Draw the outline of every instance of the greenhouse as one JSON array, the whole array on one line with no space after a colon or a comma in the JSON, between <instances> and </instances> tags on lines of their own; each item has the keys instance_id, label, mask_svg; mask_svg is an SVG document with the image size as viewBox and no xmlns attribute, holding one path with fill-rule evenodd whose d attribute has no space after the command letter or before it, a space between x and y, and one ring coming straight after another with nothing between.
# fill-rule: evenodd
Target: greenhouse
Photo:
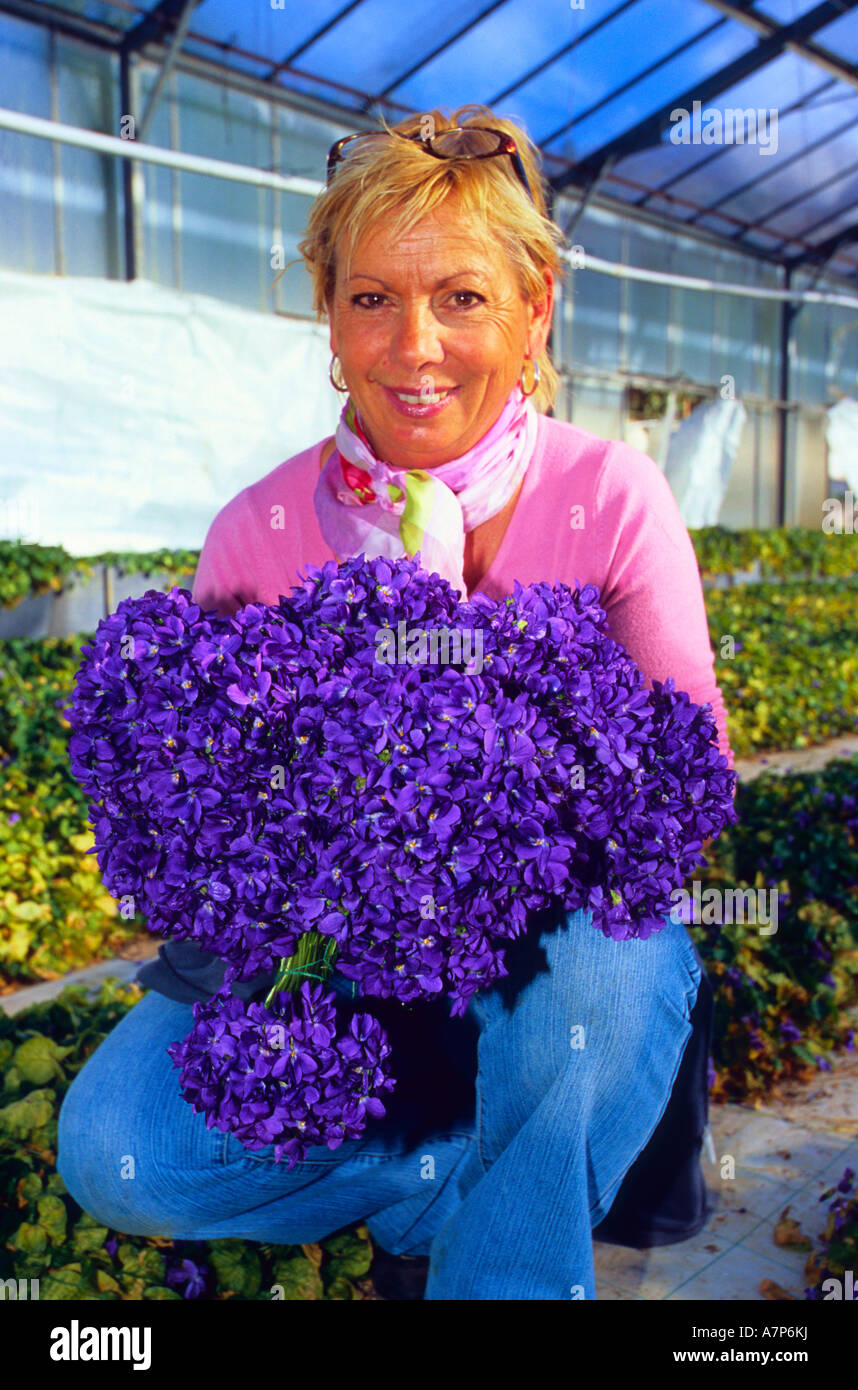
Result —
<instances>
[{"instance_id":1,"label":"greenhouse","mask_svg":"<svg viewBox=\"0 0 858 1390\"><path fill-rule=\"evenodd\" d=\"M852 0L438 0L401 7L390 1L0 0L0 1046L0 1290L21 1300L533 1300L814 1302L858 1297L858 8ZM129 1183L129 1114L161 1176ZM115 1087L142 1027L162 1038ZM171 1100L129 1107L133 1090Z\"/></svg>"}]
</instances>

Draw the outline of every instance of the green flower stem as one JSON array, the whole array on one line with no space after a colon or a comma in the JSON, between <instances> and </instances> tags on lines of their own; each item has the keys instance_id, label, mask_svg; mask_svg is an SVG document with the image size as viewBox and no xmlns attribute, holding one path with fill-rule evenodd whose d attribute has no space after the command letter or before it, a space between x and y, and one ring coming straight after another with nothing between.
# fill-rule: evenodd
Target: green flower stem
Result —
<instances>
[{"instance_id":1,"label":"green flower stem","mask_svg":"<svg viewBox=\"0 0 858 1390\"><path fill-rule=\"evenodd\" d=\"M325 982L331 973L337 951L336 942L331 938L324 939L319 932L309 931L300 938L296 952L292 957L280 959L277 976L264 1002L267 1008L276 994L282 990L294 993L298 991L303 979L310 978ZM320 974L315 973L313 967L319 967Z\"/></svg>"}]
</instances>

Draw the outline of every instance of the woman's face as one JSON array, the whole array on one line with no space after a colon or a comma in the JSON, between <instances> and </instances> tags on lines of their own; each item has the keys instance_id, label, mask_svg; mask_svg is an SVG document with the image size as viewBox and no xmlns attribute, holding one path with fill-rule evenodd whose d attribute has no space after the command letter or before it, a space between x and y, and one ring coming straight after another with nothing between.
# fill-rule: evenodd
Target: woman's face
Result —
<instances>
[{"instance_id":1,"label":"woman's face","mask_svg":"<svg viewBox=\"0 0 858 1390\"><path fill-rule=\"evenodd\" d=\"M545 347L551 323L553 276L545 270L546 295L538 305L524 299L516 272L497 242L485 236L472 216L463 213L451 197L397 242L381 225L357 241L347 281L345 256L337 254L334 296L328 304L331 349L340 357L342 375L376 455L397 467L431 468L458 457L471 448L495 422L521 372L526 354L535 359ZM396 392L423 397L423 403L401 402ZM440 404L425 403L435 392L443 396Z\"/></svg>"}]
</instances>

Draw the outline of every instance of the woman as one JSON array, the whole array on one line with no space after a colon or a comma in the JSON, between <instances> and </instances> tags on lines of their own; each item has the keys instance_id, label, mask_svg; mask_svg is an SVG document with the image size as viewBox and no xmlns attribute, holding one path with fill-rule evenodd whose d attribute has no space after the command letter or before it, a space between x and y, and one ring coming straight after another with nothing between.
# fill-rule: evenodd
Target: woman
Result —
<instances>
[{"instance_id":1,"label":"woman","mask_svg":"<svg viewBox=\"0 0 858 1390\"><path fill-rule=\"evenodd\" d=\"M712 701L722 749L732 764L693 548L665 479L651 459L539 412L553 403L557 380L547 349L562 233L547 217L535 150L521 130L482 107L466 107L449 119L437 112L332 147L327 188L315 202L301 249L313 279L316 309L330 320L330 342L348 398L336 434L289 459L229 502L213 520L201 554L193 595L204 608L230 613L251 600L275 604L303 566L353 554L415 554L464 590L502 596L519 580L597 584L615 634L650 679L672 675L695 702ZM623 1180L665 1113L688 1039L702 970L685 927L673 922L645 941L613 942L592 928L589 911L540 922L508 950L509 977L475 998L464 1020L450 1020L440 1005L404 1010L389 1001L371 1001L392 1036L398 1083L385 1118L336 1151L315 1148L290 1174L269 1149L254 1153L212 1128L184 1102L165 1048L192 1027L191 1002L209 997L222 981L223 965L190 944L169 943L138 978L151 989L90 1058L68 1092L60 1117L59 1167L70 1191L85 1209L118 1231L201 1239L229 1236L285 1243L313 1241L362 1218L384 1251L429 1258L428 1300L595 1298L591 1231L608 1213ZM270 976L235 988L261 998Z\"/></svg>"}]
</instances>

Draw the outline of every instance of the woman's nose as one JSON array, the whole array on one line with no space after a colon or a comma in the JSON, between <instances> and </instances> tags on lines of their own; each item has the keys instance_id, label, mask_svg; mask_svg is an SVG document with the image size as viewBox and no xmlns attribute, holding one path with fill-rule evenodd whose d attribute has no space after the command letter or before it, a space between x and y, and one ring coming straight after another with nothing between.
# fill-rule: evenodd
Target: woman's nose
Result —
<instances>
[{"instance_id":1,"label":"woman's nose","mask_svg":"<svg viewBox=\"0 0 858 1390\"><path fill-rule=\"evenodd\" d=\"M444 357L444 350L441 338L441 327L430 305L415 303L403 306L397 324L394 344L397 356L407 365L416 367L428 362L440 363Z\"/></svg>"}]
</instances>

